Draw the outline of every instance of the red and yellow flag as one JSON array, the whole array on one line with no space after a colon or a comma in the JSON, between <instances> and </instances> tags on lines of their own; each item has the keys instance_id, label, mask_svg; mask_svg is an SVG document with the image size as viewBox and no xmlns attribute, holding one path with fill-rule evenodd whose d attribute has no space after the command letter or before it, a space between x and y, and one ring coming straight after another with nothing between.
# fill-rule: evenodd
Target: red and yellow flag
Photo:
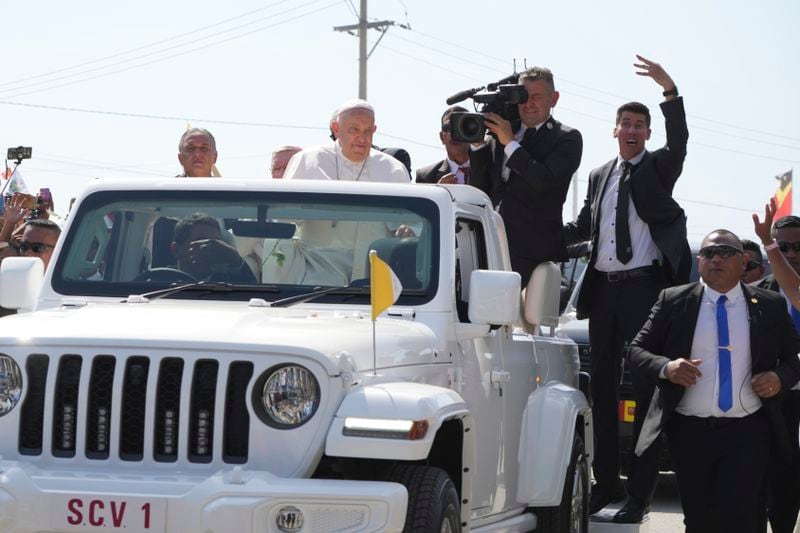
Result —
<instances>
[{"instance_id":1,"label":"red and yellow flag","mask_svg":"<svg viewBox=\"0 0 800 533\"><path fill-rule=\"evenodd\" d=\"M399 280L388 264L379 258L375 250L370 250L369 254L370 268L370 296L372 311L372 320L375 321L378 316L396 302L402 290L402 286Z\"/></svg>"},{"instance_id":2,"label":"red and yellow flag","mask_svg":"<svg viewBox=\"0 0 800 533\"><path fill-rule=\"evenodd\" d=\"M775 221L781 218L792 214L792 169L779 176L775 176L778 181L779 179L779 186L774 196L777 206L777 210L774 216Z\"/></svg>"}]
</instances>

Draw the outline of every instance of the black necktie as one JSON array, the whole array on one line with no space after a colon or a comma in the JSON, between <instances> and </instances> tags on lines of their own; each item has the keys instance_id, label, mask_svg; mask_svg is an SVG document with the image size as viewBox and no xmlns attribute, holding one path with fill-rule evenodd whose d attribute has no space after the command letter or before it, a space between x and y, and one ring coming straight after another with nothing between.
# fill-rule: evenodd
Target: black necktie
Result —
<instances>
[{"instance_id":1,"label":"black necktie","mask_svg":"<svg viewBox=\"0 0 800 533\"><path fill-rule=\"evenodd\" d=\"M617 258L621 263L626 264L632 259L632 251L630 234L628 220L628 209L630 189L630 172L632 165L629 161L623 161L621 165L623 170L619 181L615 224L616 232L616 252Z\"/></svg>"}]
</instances>

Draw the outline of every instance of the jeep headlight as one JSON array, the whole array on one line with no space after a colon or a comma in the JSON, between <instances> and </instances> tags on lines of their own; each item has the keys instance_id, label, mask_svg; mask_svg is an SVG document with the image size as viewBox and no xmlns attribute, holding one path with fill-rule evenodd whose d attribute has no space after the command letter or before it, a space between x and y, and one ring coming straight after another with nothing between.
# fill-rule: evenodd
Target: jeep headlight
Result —
<instances>
[{"instance_id":1,"label":"jeep headlight","mask_svg":"<svg viewBox=\"0 0 800 533\"><path fill-rule=\"evenodd\" d=\"M285 365L269 369L257 383L254 389L254 405L259 412L262 408L264 413L258 413L260 418L270 426L286 429L297 427L308 421L314 414L320 402L320 391L318 382L312 372L303 366L295 365Z\"/></svg>"},{"instance_id":2,"label":"jeep headlight","mask_svg":"<svg viewBox=\"0 0 800 533\"><path fill-rule=\"evenodd\" d=\"M21 395L22 377L20 369L16 362L11 358L7 356L0 356L0 416L7 414L15 407L19 400Z\"/></svg>"}]
</instances>

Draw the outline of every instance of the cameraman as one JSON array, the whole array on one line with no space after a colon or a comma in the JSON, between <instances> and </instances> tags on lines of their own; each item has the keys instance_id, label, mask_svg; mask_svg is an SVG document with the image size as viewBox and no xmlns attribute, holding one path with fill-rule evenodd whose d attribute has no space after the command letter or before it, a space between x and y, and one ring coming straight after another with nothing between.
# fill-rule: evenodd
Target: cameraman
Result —
<instances>
[{"instance_id":1,"label":"cameraman","mask_svg":"<svg viewBox=\"0 0 800 533\"><path fill-rule=\"evenodd\" d=\"M566 244L563 229L562 210L572 176L579 167L582 153L582 138L579 131L564 125L554 119L550 113L560 97L555 89L552 72L548 68L534 67L520 74L518 83L523 84L528 92L527 102L517 105L522 124L515 133L509 121L494 113L485 113L485 126L494 137L478 147L473 147L470 156L471 175L470 183L488 194L504 220L508 239L512 269L521 275L523 288L536 265L544 261L561 261L567 259Z\"/></svg>"}]
</instances>

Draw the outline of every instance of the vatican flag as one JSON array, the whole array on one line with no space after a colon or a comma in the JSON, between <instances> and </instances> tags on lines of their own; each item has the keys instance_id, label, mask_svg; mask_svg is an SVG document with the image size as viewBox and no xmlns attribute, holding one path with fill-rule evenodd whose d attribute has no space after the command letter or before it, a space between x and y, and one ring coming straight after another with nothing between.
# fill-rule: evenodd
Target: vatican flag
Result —
<instances>
[{"instance_id":1,"label":"vatican flag","mask_svg":"<svg viewBox=\"0 0 800 533\"><path fill-rule=\"evenodd\" d=\"M372 311L372 320L375 321L378 316L396 302L402 290L402 286L399 280L388 264L379 258L375 250L370 250L369 254L370 266L370 296Z\"/></svg>"}]
</instances>

